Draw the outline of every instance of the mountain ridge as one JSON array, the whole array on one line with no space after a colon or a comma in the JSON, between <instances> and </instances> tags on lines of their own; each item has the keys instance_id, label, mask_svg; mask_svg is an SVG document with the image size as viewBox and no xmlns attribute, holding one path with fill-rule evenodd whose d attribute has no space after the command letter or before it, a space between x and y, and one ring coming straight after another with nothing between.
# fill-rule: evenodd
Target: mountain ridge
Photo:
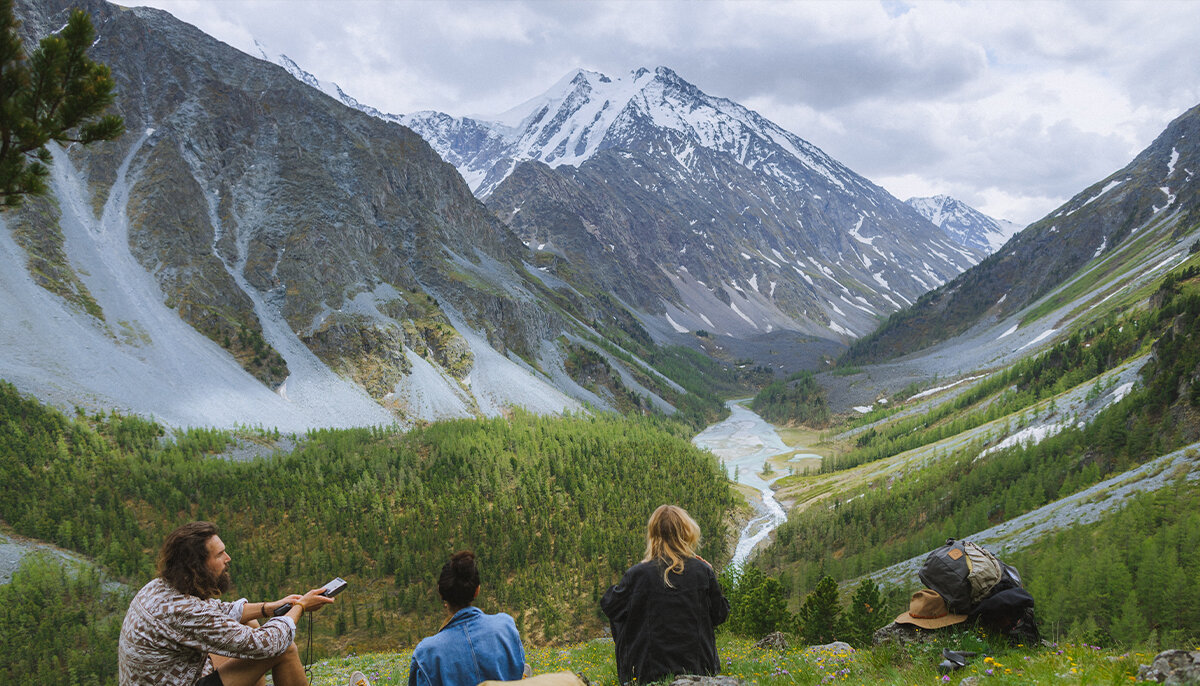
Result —
<instances>
[{"instance_id":1,"label":"mountain ridge","mask_svg":"<svg viewBox=\"0 0 1200 686\"><path fill-rule=\"evenodd\" d=\"M1123 168L1094 183L1008 241L1003 248L943 286L924 295L914 307L894 314L883 326L854 345L844 358L847 363L885 360L933 346L986 323L1009 317L1044 297L1079 274L1089 264L1103 272L1106 258L1126 246L1161 235L1163 248L1144 265L1146 270L1162 270L1160 262L1170 247L1200 226L1200 198L1193 169L1200 168L1200 104L1175 118L1154 141Z\"/></svg>"},{"instance_id":2,"label":"mountain ridge","mask_svg":"<svg viewBox=\"0 0 1200 686\"><path fill-rule=\"evenodd\" d=\"M594 282L615 291L642 310L642 322L663 342L687 331L714 330L730 338L753 338L780 328L841 343L869 332L882 317L981 259L984 253L930 229L925 218L806 141L731 100L707 95L668 67L640 68L619 79L581 69L571 70L550 89L499 115L456 117L436 111L383 115L328 84L319 87L347 104L413 128L458 169L470 186L508 224L519 210L511 201L513 195L528 196L529 189L513 190L515 170L528 163L543 163L564 179L583 177L566 169L584 168L608 151L645 156L635 164L652 164L659 177L693 176L691 196L671 199L640 198L636 205L654 219L615 218L612 210L626 204L627 191L620 198L593 198L584 204L608 207L608 215L566 218L570 210L560 205L544 209L550 214L534 222L522 216L513 225L528 246L555 245L548 233L568 223L591 226L599 244L611 244L615 251L594 251L569 257ZM687 265L663 250L652 257L632 250L617 236L601 237L613 221L619 226L654 222L678 251L699 220L716 220L721 234L751 230L738 216L753 208L754 215L773 214L768 233L724 240L725 245L693 244ZM779 298L750 296L742 283L771 281L785 287ZM625 266L648 259L658 266L645 285ZM734 184L752 188L745 199L712 200ZM300 79L320 83L284 56L275 57ZM766 269L738 264L738 255L764 255ZM595 164L625 178L638 174L610 161ZM696 252L716 248L728 254L697 263ZM598 186L571 192L576 199L606 191ZM823 236L820 246L803 238L815 229ZM670 215L689 215L690 225L665 220ZM807 258L786 266L789 249ZM547 173L530 173L515 178L547 180ZM661 273L677 283L673 291L663 287ZM504 203L494 194L506 183ZM680 268L702 275L690 279ZM611 263L596 269L597 259Z\"/></svg>"},{"instance_id":3,"label":"mountain ridge","mask_svg":"<svg viewBox=\"0 0 1200 686\"><path fill-rule=\"evenodd\" d=\"M620 272L625 265L651 260L676 283L675 294L656 285L649 288L664 304L637 303L668 322L657 329L665 336L686 330L713 329L731 336L753 336L779 328L837 340L860 335L875 327L875 320L979 259L980 253L953 243L910 208L807 142L730 100L709 96L667 68L634 70L626 81L576 69L548 92L499 117L514 142L509 153L491 165L459 170L480 179L504 176L494 187L478 185L475 192L531 246L555 245L555 232L572 223L589 226L597 244L613 247L574 256L576 265L610 264L598 271ZM475 150L455 147L459 132L471 130L480 122L438 114L403 118L449 159L468 159ZM628 272L615 281L594 273L596 281L619 291L638 281ZM557 176L542 198L528 183ZM545 171L520 175L516 171L537 161L548 165ZM565 184L574 185L570 204L554 200ZM607 207L600 215L587 215L588 208ZM780 288L766 292L758 286L770 283ZM622 235L619 227L640 227Z\"/></svg>"}]
</instances>

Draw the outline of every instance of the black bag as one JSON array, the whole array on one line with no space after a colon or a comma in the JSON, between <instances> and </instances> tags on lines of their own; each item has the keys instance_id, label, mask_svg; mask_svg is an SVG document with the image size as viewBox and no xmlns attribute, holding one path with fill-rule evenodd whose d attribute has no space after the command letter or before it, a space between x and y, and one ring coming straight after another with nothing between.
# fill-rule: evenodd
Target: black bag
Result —
<instances>
[{"instance_id":1,"label":"black bag","mask_svg":"<svg viewBox=\"0 0 1200 686\"><path fill-rule=\"evenodd\" d=\"M1034 612L1034 598L1024 589L1018 585L1013 587L997 591L977 604L968 617L968 622L979 626L992 633L1002 635L1015 645L1019 644L1031 646L1040 643L1040 634Z\"/></svg>"},{"instance_id":2,"label":"black bag","mask_svg":"<svg viewBox=\"0 0 1200 686\"><path fill-rule=\"evenodd\" d=\"M971 542L948 539L945 545L930 553L917 574L924 585L940 594L945 601L949 612L956 614L968 614L975 605L992 593L995 588L1007 575L1004 565L990 552ZM1016 576L1016 585L1020 585L1019 576Z\"/></svg>"}]
</instances>

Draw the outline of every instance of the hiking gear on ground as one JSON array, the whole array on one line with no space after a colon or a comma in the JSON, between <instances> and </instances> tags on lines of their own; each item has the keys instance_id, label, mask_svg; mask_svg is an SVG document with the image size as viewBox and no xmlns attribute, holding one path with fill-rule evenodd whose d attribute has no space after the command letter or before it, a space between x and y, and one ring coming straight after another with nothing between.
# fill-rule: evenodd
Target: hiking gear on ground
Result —
<instances>
[{"instance_id":1,"label":"hiking gear on ground","mask_svg":"<svg viewBox=\"0 0 1200 686\"><path fill-rule=\"evenodd\" d=\"M1037 645L1040 641L1040 634L1034 613L1034 599L1024 588L1016 587L995 592L976 606L969 615L970 620L987 630L1005 636L1012 644Z\"/></svg>"},{"instance_id":2,"label":"hiking gear on ground","mask_svg":"<svg viewBox=\"0 0 1200 686\"><path fill-rule=\"evenodd\" d=\"M946 544L930 553L918 573L919 578L925 586L938 592L944 599L949 612L966 614L980 601L989 595L1004 575L1002 564L992 553L971 542L948 539Z\"/></svg>"},{"instance_id":3,"label":"hiking gear on ground","mask_svg":"<svg viewBox=\"0 0 1200 686\"><path fill-rule=\"evenodd\" d=\"M355 671L349 676L348 686L371 686L369 681L361 671Z\"/></svg>"},{"instance_id":4,"label":"hiking gear on ground","mask_svg":"<svg viewBox=\"0 0 1200 686\"><path fill-rule=\"evenodd\" d=\"M938 670L942 673L947 673L965 667L970 661L970 659L975 657L977 653L969 651L953 651L944 648L942 654L944 659L938 666Z\"/></svg>"}]
</instances>

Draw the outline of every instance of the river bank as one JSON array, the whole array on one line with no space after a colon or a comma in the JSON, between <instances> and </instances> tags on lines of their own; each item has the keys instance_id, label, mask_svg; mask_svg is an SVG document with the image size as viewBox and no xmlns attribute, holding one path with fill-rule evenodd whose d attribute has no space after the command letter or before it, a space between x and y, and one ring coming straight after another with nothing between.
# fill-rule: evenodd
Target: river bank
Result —
<instances>
[{"instance_id":1,"label":"river bank","mask_svg":"<svg viewBox=\"0 0 1200 686\"><path fill-rule=\"evenodd\" d=\"M735 546L732 562L739 565L744 564L758 545L786 520L789 503L778 501L772 486L781 477L819 467L822 455L810 446L817 437L815 433L784 428L783 433L748 408L749 398L727 401L731 414L727 419L708 427L691 440L696 446L710 451L720 459L732 481L740 486L739 491L746 496L755 513L742 527Z\"/></svg>"}]
</instances>

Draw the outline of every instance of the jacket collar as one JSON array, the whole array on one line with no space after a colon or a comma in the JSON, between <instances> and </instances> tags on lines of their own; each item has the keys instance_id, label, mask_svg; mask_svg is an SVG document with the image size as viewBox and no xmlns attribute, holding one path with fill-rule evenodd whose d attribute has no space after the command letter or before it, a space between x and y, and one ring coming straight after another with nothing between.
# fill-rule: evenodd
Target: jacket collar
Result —
<instances>
[{"instance_id":1,"label":"jacket collar","mask_svg":"<svg viewBox=\"0 0 1200 686\"><path fill-rule=\"evenodd\" d=\"M442 627L439 631L465 623L483 614L479 608L474 606L468 606L455 613Z\"/></svg>"}]
</instances>

